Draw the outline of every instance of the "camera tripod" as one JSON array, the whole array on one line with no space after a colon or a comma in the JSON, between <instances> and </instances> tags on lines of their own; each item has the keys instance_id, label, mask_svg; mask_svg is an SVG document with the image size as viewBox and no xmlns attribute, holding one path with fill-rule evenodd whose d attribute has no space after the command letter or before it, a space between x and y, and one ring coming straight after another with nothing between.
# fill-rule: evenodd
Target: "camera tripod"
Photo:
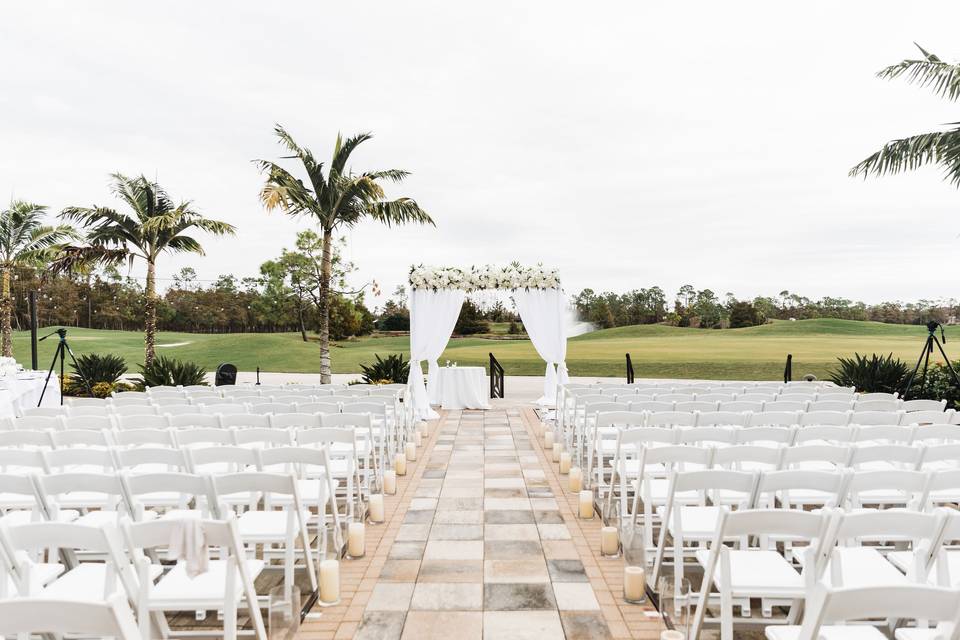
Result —
<instances>
[{"instance_id":1,"label":"camera tripod","mask_svg":"<svg viewBox=\"0 0 960 640\"><path fill-rule=\"evenodd\" d=\"M945 351L943 345L946 341L944 329L941 323L934 321L930 321L926 324L928 331L928 335L918 361L908 379L901 396L906 399L909 391L922 364L923 368L921 376L921 395L925 389L930 356L935 344L944 360L946 367L950 373L955 386L960 390L960 377L952 366L950 360ZM940 332L940 340L936 335L936 331L939 326Z\"/></svg>"},{"instance_id":2,"label":"camera tripod","mask_svg":"<svg viewBox=\"0 0 960 640\"><path fill-rule=\"evenodd\" d=\"M91 386L78 363L75 356L66 339L67 329L61 328L39 339L40 342L54 335L58 335L59 341L47 375L44 384L37 406L41 406L43 398L59 357L60 368L60 404L63 405L64 379L64 369L65 355L69 354L70 358L79 378L83 381L84 385L91 396L93 395Z\"/></svg>"}]
</instances>

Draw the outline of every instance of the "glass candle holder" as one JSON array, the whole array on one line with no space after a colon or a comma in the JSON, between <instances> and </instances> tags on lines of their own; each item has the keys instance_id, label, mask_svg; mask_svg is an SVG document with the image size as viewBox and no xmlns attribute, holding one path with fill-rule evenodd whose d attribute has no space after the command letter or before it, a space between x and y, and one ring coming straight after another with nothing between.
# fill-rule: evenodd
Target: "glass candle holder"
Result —
<instances>
[{"instance_id":1,"label":"glass candle holder","mask_svg":"<svg viewBox=\"0 0 960 640\"><path fill-rule=\"evenodd\" d=\"M632 604L638 604L646 601L646 549L642 529L633 525L632 521L628 521L621 529L620 534L621 547L624 557L624 581L623 596L625 601Z\"/></svg>"},{"instance_id":2,"label":"glass candle holder","mask_svg":"<svg viewBox=\"0 0 960 640\"><path fill-rule=\"evenodd\" d=\"M691 585L690 580L683 578L678 580L673 576L664 576L659 579L657 586L657 592L659 599L659 609L666 625L681 634L682 639L688 638L692 600Z\"/></svg>"}]
</instances>

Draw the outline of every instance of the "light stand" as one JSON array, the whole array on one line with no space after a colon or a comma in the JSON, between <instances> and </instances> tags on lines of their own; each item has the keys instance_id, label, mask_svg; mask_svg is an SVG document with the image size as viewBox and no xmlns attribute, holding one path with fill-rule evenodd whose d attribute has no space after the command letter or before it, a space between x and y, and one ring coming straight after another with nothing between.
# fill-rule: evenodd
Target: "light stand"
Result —
<instances>
[{"instance_id":1,"label":"light stand","mask_svg":"<svg viewBox=\"0 0 960 640\"><path fill-rule=\"evenodd\" d=\"M942 344L946 342L945 333L942 324L932 320L926 323L928 334L922 351L916 365L909 377L903 391L902 396L905 400L922 363L923 367L921 378L921 394L925 391L929 361L934 345L936 345L945 362L946 367L950 373L955 386L960 390L960 377L953 368L949 358L946 353ZM936 335L936 331L939 326L940 332L940 340Z\"/></svg>"},{"instance_id":2,"label":"light stand","mask_svg":"<svg viewBox=\"0 0 960 640\"><path fill-rule=\"evenodd\" d=\"M89 381L83 373L72 350L67 342L66 338L67 330L64 328L60 328L55 331L39 339L40 342L54 335L58 335L59 341L52 360L37 406L41 406L43 398L48 386L51 377L55 369L58 358L60 366L60 404L63 405L64 379L64 369L65 355L69 354L77 374L83 382L88 392L92 398L93 394Z\"/></svg>"}]
</instances>

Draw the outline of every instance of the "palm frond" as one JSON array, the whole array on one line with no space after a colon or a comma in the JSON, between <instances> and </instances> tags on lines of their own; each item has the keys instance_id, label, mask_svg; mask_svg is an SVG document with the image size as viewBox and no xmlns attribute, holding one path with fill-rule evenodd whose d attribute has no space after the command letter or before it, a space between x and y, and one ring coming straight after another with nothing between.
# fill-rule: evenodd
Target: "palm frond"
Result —
<instances>
[{"instance_id":1,"label":"palm frond","mask_svg":"<svg viewBox=\"0 0 960 640\"><path fill-rule=\"evenodd\" d=\"M372 218L388 226L412 223L435 225L433 220L412 198L401 198L391 201L380 201L370 207L369 214Z\"/></svg>"},{"instance_id":2,"label":"palm frond","mask_svg":"<svg viewBox=\"0 0 960 640\"><path fill-rule=\"evenodd\" d=\"M853 177L873 175L880 176L900 173L929 165L939 165L946 171L945 179L956 186L960 186L960 129L953 129L948 131L927 133L891 141L884 145L880 150L866 158L851 169L849 175Z\"/></svg>"},{"instance_id":3,"label":"palm frond","mask_svg":"<svg viewBox=\"0 0 960 640\"><path fill-rule=\"evenodd\" d=\"M174 253L194 253L205 256L205 252L199 242L192 237L180 234L172 238L167 244L167 248Z\"/></svg>"},{"instance_id":4,"label":"palm frond","mask_svg":"<svg viewBox=\"0 0 960 640\"><path fill-rule=\"evenodd\" d=\"M379 171L362 173L362 176L375 180L385 179L397 183L402 182L407 177L412 174L408 171L397 169L388 169Z\"/></svg>"},{"instance_id":5,"label":"palm frond","mask_svg":"<svg viewBox=\"0 0 960 640\"><path fill-rule=\"evenodd\" d=\"M343 175L348 160L353 151L362 143L373 138L373 134L368 132L355 135L344 140L338 133L330 168L330 174L331 178Z\"/></svg>"},{"instance_id":6,"label":"palm frond","mask_svg":"<svg viewBox=\"0 0 960 640\"><path fill-rule=\"evenodd\" d=\"M130 258L130 253L124 249L119 249L96 245L84 245L80 246L62 246L48 268L48 273L55 274L77 272L95 265L106 265L115 266L121 264Z\"/></svg>"},{"instance_id":7,"label":"palm frond","mask_svg":"<svg viewBox=\"0 0 960 640\"><path fill-rule=\"evenodd\" d=\"M932 89L936 95L955 101L960 95L960 65L945 63L940 58L917 45L923 55L923 59L907 59L895 65L888 66L876 74L883 79L891 79L904 78L907 82Z\"/></svg>"}]
</instances>

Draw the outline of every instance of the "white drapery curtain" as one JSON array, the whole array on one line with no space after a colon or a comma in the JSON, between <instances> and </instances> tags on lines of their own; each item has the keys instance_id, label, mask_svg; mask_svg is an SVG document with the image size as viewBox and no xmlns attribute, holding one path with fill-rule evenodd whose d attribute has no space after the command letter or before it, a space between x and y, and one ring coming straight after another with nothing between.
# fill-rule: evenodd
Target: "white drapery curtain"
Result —
<instances>
[{"instance_id":1,"label":"white drapery curtain","mask_svg":"<svg viewBox=\"0 0 960 640\"><path fill-rule=\"evenodd\" d=\"M566 301L561 288L551 289L519 289L513 292L513 298L524 326L537 352L546 363L544 394L536 403L548 406L555 404L558 384L565 384L568 380L568 374L565 362L567 335L566 326Z\"/></svg>"},{"instance_id":2,"label":"white drapery curtain","mask_svg":"<svg viewBox=\"0 0 960 640\"><path fill-rule=\"evenodd\" d=\"M413 289L409 298L410 316L410 370L407 383L408 387L406 396L412 404L415 420L437 419L438 415L429 404L437 402L437 387L439 368L438 359L445 349L456 323L465 295L464 290L451 290ZM428 384L424 385L421 361L428 360Z\"/></svg>"}]
</instances>

